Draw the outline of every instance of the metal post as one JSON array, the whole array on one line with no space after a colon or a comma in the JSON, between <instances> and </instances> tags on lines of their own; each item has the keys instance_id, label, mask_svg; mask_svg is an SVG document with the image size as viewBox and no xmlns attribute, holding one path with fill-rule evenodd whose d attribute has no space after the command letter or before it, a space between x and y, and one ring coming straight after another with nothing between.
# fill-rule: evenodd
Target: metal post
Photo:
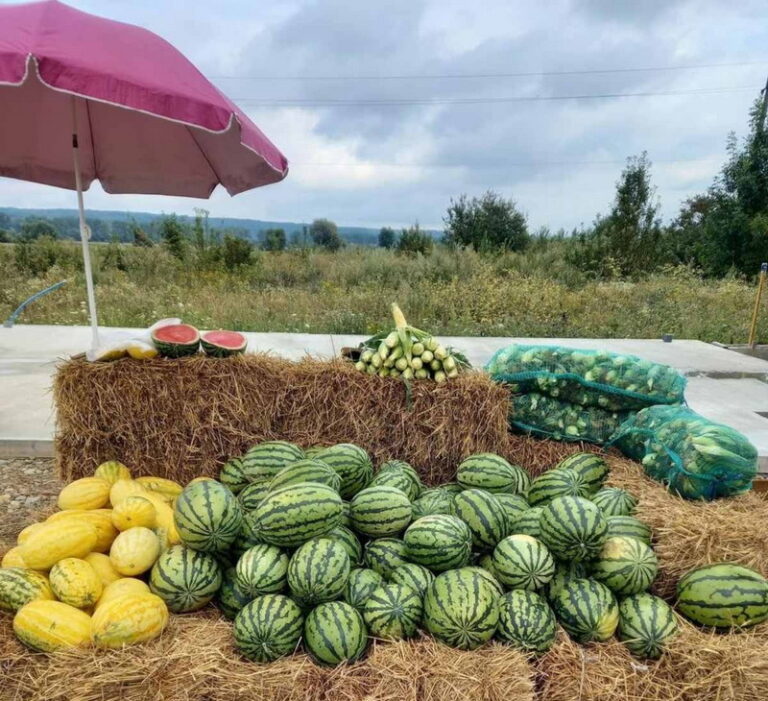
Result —
<instances>
[{"instance_id":1,"label":"metal post","mask_svg":"<svg viewBox=\"0 0 768 701\"><path fill-rule=\"evenodd\" d=\"M75 181L77 193L79 220L79 226L86 282L87 296L92 333L92 349L96 349L99 344L99 339L96 304L90 255L88 242L91 236L90 229L85 221L84 205L79 158L79 151L76 108L76 97L72 95L72 114L73 124L72 143Z\"/></svg>"},{"instance_id":2,"label":"metal post","mask_svg":"<svg viewBox=\"0 0 768 701\"><path fill-rule=\"evenodd\" d=\"M763 262L761 266L759 277L758 287L753 312L750 328L748 344L750 348L754 348L756 344L756 331L762 293L765 286L766 277L766 273L768 273L768 263Z\"/></svg>"}]
</instances>

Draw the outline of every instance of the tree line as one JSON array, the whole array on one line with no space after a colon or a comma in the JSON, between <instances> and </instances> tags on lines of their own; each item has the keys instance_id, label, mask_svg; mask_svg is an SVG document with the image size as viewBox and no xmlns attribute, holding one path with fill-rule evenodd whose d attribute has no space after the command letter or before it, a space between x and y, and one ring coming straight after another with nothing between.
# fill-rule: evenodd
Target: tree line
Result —
<instances>
[{"instance_id":1,"label":"tree line","mask_svg":"<svg viewBox=\"0 0 768 701\"><path fill-rule=\"evenodd\" d=\"M378 246L406 255L429 254L436 245L473 249L481 253L507 251L523 253L530 247L560 246L565 261L594 278L631 277L647 274L667 265L685 265L711 278L729 274L754 275L768 255L768 134L765 127L768 96L762 94L751 108L748 135L740 141L731 133L727 145L727 159L709 188L685 201L676 217L666 224L661 221L659 196L652 182L651 163L646 153L629 158L616 184L615 196L607 214L598 214L592 223L570 231L529 230L528 220L515 201L490 190L478 198L463 195L451 201L444 216L444 234L439 240L416 224L399 230L384 226L378 234ZM347 245L333 220L317 219L289 238L282 227L263 230L255 244L243 232L210 228L201 210L190 224L170 214L142 227L136 222L91 220L94 241L128 242L145 247L161 245L182 262L193 249L198 259L233 269L249 264L256 250L279 251L292 247L339 251ZM26 268L32 242L78 235L76 218L27 218L14 228L9 216L0 212L0 242L17 242L17 261Z\"/></svg>"}]
</instances>

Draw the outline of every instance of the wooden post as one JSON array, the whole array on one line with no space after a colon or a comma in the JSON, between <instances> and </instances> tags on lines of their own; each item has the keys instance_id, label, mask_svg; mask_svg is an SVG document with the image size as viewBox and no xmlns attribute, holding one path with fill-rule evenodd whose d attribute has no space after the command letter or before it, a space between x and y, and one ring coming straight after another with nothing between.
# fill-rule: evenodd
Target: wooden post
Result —
<instances>
[{"instance_id":1,"label":"wooden post","mask_svg":"<svg viewBox=\"0 0 768 701\"><path fill-rule=\"evenodd\" d=\"M756 343L756 330L762 293L765 286L766 274L768 271L768 263L763 263L760 270L758 286L752 318L750 328L748 344L750 348L754 348Z\"/></svg>"}]
</instances>

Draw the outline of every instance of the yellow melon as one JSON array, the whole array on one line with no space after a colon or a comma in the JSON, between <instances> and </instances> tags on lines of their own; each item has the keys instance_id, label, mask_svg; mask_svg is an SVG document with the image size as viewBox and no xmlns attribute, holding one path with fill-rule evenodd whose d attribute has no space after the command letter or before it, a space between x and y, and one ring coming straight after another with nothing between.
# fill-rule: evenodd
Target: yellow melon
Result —
<instances>
[{"instance_id":1,"label":"yellow melon","mask_svg":"<svg viewBox=\"0 0 768 701\"><path fill-rule=\"evenodd\" d=\"M27 567L21 555L20 546L16 546L7 551L0 562L0 568L25 568Z\"/></svg>"},{"instance_id":2,"label":"yellow melon","mask_svg":"<svg viewBox=\"0 0 768 701\"><path fill-rule=\"evenodd\" d=\"M145 594L150 593L150 588L145 582L139 579L130 577L123 577L104 587L102 594L96 605L96 610L105 602L113 598L129 594Z\"/></svg>"},{"instance_id":3,"label":"yellow melon","mask_svg":"<svg viewBox=\"0 0 768 701\"><path fill-rule=\"evenodd\" d=\"M48 570L58 561L68 557L82 558L94 549L97 539L96 530L92 524L84 521L73 519L66 519L59 521L45 523L29 537L23 545L18 546L22 558L28 568L39 570Z\"/></svg>"},{"instance_id":4,"label":"yellow melon","mask_svg":"<svg viewBox=\"0 0 768 701\"><path fill-rule=\"evenodd\" d=\"M152 502L143 496L130 496L121 500L112 510L112 524L120 531L124 531L134 527L142 526L150 529L155 527L156 523L156 509Z\"/></svg>"},{"instance_id":5,"label":"yellow melon","mask_svg":"<svg viewBox=\"0 0 768 701\"><path fill-rule=\"evenodd\" d=\"M151 476L143 476L136 478L136 481L150 491L159 494L167 503L176 498L183 490L183 486L173 480Z\"/></svg>"},{"instance_id":6,"label":"yellow melon","mask_svg":"<svg viewBox=\"0 0 768 701\"><path fill-rule=\"evenodd\" d=\"M108 502L110 493L110 482L98 477L87 477L76 480L63 488L58 496L58 505L60 509L82 509L86 510L103 508Z\"/></svg>"},{"instance_id":7,"label":"yellow melon","mask_svg":"<svg viewBox=\"0 0 768 701\"><path fill-rule=\"evenodd\" d=\"M83 522L91 524L96 529L97 540L92 550L99 553L107 552L118 532L112 522L112 509L79 510L74 509L57 512L50 516L47 520L48 523L53 522L71 521Z\"/></svg>"},{"instance_id":8,"label":"yellow melon","mask_svg":"<svg viewBox=\"0 0 768 701\"><path fill-rule=\"evenodd\" d=\"M30 524L20 531L17 537L17 544L20 545L24 543L32 534L42 526L42 523L33 523Z\"/></svg>"},{"instance_id":9,"label":"yellow melon","mask_svg":"<svg viewBox=\"0 0 768 701\"><path fill-rule=\"evenodd\" d=\"M101 582L103 587L105 587L122 577L114 568L108 555L96 552L92 552L82 558L91 565Z\"/></svg>"},{"instance_id":10,"label":"yellow melon","mask_svg":"<svg viewBox=\"0 0 768 701\"><path fill-rule=\"evenodd\" d=\"M21 642L34 650L51 652L62 649L84 646L90 644L91 624L91 617L83 611L58 601L34 600L19 609L13 620L13 630Z\"/></svg>"},{"instance_id":11,"label":"yellow melon","mask_svg":"<svg viewBox=\"0 0 768 701\"><path fill-rule=\"evenodd\" d=\"M135 527L120 533L114 541L110 550L110 559L114 568L121 574L127 576L132 576L144 573L151 568L159 555L161 545L158 536L150 529L143 527Z\"/></svg>"},{"instance_id":12,"label":"yellow melon","mask_svg":"<svg viewBox=\"0 0 768 701\"><path fill-rule=\"evenodd\" d=\"M140 484L133 480L119 480L113 484L110 490L109 500L113 508L125 498L129 496L146 496L147 490Z\"/></svg>"},{"instance_id":13,"label":"yellow melon","mask_svg":"<svg viewBox=\"0 0 768 701\"><path fill-rule=\"evenodd\" d=\"M155 504L156 512L156 524L158 528L163 530L168 544L173 545L181 542L179 534L176 528L173 511L167 504Z\"/></svg>"},{"instance_id":14,"label":"yellow melon","mask_svg":"<svg viewBox=\"0 0 768 701\"><path fill-rule=\"evenodd\" d=\"M90 563L83 559L71 557L62 559L51 568L49 578L52 591L60 601L74 607L82 609L92 606L97 602L102 592L103 586L100 578Z\"/></svg>"},{"instance_id":15,"label":"yellow melon","mask_svg":"<svg viewBox=\"0 0 768 701\"><path fill-rule=\"evenodd\" d=\"M126 594L114 597L99 606L92 619L91 635L93 643L98 647L109 648L119 648L125 645L135 644L154 639L162 633L168 622L169 614L165 602L159 597L150 593Z\"/></svg>"},{"instance_id":16,"label":"yellow melon","mask_svg":"<svg viewBox=\"0 0 768 701\"><path fill-rule=\"evenodd\" d=\"M129 468L119 461L108 461L99 465L94 472L94 476L104 479L111 485L120 480L130 480L132 476Z\"/></svg>"}]
</instances>

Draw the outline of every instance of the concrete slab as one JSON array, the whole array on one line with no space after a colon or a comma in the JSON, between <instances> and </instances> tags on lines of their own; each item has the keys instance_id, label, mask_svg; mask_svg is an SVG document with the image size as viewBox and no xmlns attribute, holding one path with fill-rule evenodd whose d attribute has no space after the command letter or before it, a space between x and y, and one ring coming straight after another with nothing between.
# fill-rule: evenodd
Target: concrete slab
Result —
<instances>
[{"instance_id":1,"label":"concrete slab","mask_svg":"<svg viewBox=\"0 0 768 701\"><path fill-rule=\"evenodd\" d=\"M444 343L461 349L475 366L484 365L495 351L513 342L535 344L556 344L580 348L602 348L617 352L636 355L673 366L689 378L687 397L693 409L713 419L733 426L748 436L758 448L761 456L761 472L768 474L768 420L756 412L768 412L768 361L699 341L679 340L668 343L653 339L577 339L442 337ZM12 450L48 450L54 429L54 417L49 389L57 360L83 351L91 344L89 327L21 325L8 329L0 327L0 452ZM292 334L278 333L247 333L250 351L271 351L294 360L308 354L319 357L336 356L342 347L357 345L364 337L351 335ZM135 329L102 329L104 335L116 331L139 331Z\"/></svg>"}]
</instances>

